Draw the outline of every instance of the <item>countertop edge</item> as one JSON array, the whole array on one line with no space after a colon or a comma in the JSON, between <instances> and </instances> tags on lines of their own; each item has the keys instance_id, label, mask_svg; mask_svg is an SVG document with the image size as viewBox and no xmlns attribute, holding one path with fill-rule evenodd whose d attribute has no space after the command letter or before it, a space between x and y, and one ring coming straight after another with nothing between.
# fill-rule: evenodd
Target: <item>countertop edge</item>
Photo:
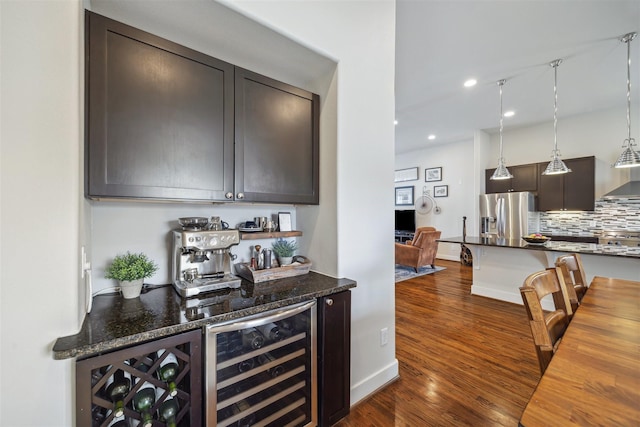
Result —
<instances>
[{"instance_id":1,"label":"countertop edge","mask_svg":"<svg viewBox=\"0 0 640 427\"><path fill-rule=\"evenodd\" d=\"M477 240L482 238L476 237L471 237L463 238L462 236L438 239L439 242L490 247L510 249L517 249L541 251L562 252L575 252L583 254L621 258L640 259L640 253L635 254L606 252L601 248L608 247L607 245L591 244L596 246L597 250L588 250L582 249L577 245L584 245L588 243L568 242L564 242L565 247L556 247L544 245L512 244L507 243L501 244L497 243L494 238L485 242ZM513 239L512 242L519 242L519 240ZM561 241L552 241L554 244ZM574 247L567 247L572 245Z\"/></svg>"},{"instance_id":2,"label":"countertop edge","mask_svg":"<svg viewBox=\"0 0 640 427\"><path fill-rule=\"evenodd\" d=\"M121 337L94 344L80 345L76 344L82 335L87 318L86 316L80 331L76 334L58 338L54 344L52 351L54 360L62 360L72 358L81 358L93 356L119 348L137 344L204 327L216 323L240 318L269 311L302 302L308 301L340 292L357 287L357 282L351 279L337 278L337 286L331 288L267 303L256 307L251 307L203 319L194 320L187 323L174 325L151 330L136 334Z\"/></svg>"}]
</instances>

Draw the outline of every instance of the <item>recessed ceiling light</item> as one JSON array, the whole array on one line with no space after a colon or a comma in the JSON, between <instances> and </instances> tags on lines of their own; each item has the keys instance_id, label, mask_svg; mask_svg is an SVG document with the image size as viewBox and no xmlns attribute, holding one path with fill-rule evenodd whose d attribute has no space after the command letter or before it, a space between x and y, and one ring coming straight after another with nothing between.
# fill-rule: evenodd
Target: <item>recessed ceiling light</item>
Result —
<instances>
[{"instance_id":1,"label":"recessed ceiling light","mask_svg":"<svg viewBox=\"0 0 640 427\"><path fill-rule=\"evenodd\" d=\"M510 111L506 111L504 114L504 117L511 117L515 115L515 112L511 110Z\"/></svg>"},{"instance_id":2,"label":"recessed ceiling light","mask_svg":"<svg viewBox=\"0 0 640 427\"><path fill-rule=\"evenodd\" d=\"M468 80L464 82L464 87L468 87L467 88L475 86L477 84L477 80L475 79L468 79Z\"/></svg>"},{"instance_id":3,"label":"recessed ceiling light","mask_svg":"<svg viewBox=\"0 0 640 427\"><path fill-rule=\"evenodd\" d=\"M437 137L435 135L431 134L429 135L428 136L428 140L433 140Z\"/></svg>"}]
</instances>

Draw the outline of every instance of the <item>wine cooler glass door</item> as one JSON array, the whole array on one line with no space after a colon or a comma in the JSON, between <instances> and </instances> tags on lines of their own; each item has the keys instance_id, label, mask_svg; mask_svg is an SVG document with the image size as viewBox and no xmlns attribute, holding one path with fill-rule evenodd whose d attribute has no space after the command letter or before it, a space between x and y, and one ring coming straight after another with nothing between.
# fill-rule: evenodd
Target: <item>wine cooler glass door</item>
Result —
<instances>
[{"instance_id":1,"label":"wine cooler glass door","mask_svg":"<svg viewBox=\"0 0 640 427\"><path fill-rule=\"evenodd\" d=\"M206 415L207 425L230 426L317 426L316 361L316 300L248 317L229 323L212 325L207 328L206 341Z\"/></svg>"}]
</instances>

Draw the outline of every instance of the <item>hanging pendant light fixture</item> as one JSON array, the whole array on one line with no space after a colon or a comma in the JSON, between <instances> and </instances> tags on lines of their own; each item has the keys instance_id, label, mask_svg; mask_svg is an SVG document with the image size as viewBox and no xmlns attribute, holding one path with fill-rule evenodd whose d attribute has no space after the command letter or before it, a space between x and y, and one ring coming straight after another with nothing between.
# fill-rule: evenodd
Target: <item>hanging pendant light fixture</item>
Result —
<instances>
[{"instance_id":1,"label":"hanging pendant light fixture","mask_svg":"<svg viewBox=\"0 0 640 427\"><path fill-rule=\"evenodd\" d=\"M542 174L543 175L551 175L567 173L571 171L560 158L560 153L557 147L557 68L563 60L561 59L557 59L548 64L554 68L554 148L552 152L552 160Z\"/></svg>"},{"instance_id":2,"label":"hanging pendant light fixture","mask_svg":"<svg viewBox=\"0 0 640 427\"><path fill-rule=\"evenodd\" d=\"M636 144L635 139L631 137L630 112L631 99L630 95L631 91L630 78L630 66L631 62L630 53L630 43L637 35L636 31L625 35L620 40L627 44L627 131L628 129L627 139L624 140L623 145L624 150L614 165L615 168L627 168L640 166L640 153L633 148Z\"/></svg>"},{"instance_id":3,"label":"hanging pendant light fixture","mask_svg":"<svg viewBox=\"0 0 640 427\"><path fill-rule=\"evenodd\" d=\"M500 150L498 166L490 178L492 180L498 180L509 179L513 177L506 167L503 155L503 119L502 88L506 80L502 79L497 82L499 86L500 100L500 119L499 142L500 142L499 149Z\"/></svg>"}]
</instances>

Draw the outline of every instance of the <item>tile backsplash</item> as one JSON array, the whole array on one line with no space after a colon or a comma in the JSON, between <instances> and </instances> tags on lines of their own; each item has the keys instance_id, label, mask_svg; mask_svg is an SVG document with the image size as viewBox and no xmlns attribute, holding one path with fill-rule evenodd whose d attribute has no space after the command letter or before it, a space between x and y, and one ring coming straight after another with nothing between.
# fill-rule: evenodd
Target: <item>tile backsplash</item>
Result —
<instances>
[{"instance_id":1,"label":"tile backsplash","mask_svg":"<svg viewBox=\"0 0 640 427\"><path fill-rule=\"evenodd\" d=\"M640 201L624 199L612 200L599 199L595 202L595 211L575 212L540 212L540 229L543 234L590 236L597 234L604 230L617 230L640 231Z\"/></svg>"}]
</instances>

